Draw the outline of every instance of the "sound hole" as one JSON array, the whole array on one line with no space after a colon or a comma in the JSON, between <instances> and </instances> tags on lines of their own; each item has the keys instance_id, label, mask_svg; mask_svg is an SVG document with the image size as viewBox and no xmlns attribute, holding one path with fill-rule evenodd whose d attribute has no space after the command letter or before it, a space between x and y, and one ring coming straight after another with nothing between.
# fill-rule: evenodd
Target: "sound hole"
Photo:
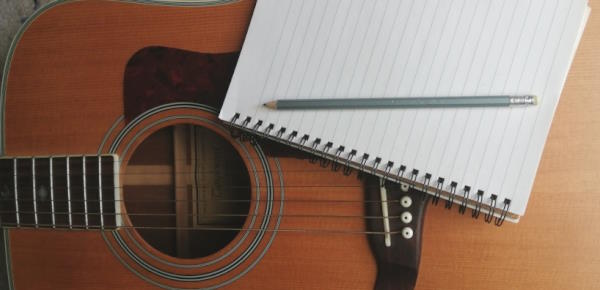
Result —
<instances>
[{"instance_id":1,"label":"sound hole","mask_svg":"<svg viewBox=\"0 0 600 290\"><path fill-rule=\"evenodd\" d=\"M156 249L170 256L181 258L191 258L204 257L219 251L232 241L243 226L249 211L251 195L249 174L242 159L238 153L228 141L207 128L190 125L178 125L158 130L141 143L131 157L123 175L123 194L128 218L145 241Z\"/></svg>"}]
</instances>

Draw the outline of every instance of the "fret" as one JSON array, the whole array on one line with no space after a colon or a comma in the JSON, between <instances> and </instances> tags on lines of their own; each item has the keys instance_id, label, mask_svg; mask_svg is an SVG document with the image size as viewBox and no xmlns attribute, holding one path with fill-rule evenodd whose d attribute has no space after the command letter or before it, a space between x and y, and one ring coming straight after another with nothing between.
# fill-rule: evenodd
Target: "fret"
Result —
<instances>
[{"instance_id":1,"label":"fret","mask_svg":"<svg viewBox=\"0 0 600 290\"><path fill-rule=\"evenodd\" d=\"M52 211L50 192L50 184L51 182L49 173L50 167L50 158L32 158L32 192L35 197L34 201L34 214L38 227L49 227L52 223Z\"/></svg>"},{"instance_id":2,"label":"fret","mask_svg":"<svg viewBox=\"0 0 600 290\"><path fill-rule=\"evenodd\" d=\"M70 169L70 157L66 157L66 172L67 192L68 213L68 224L70 229L72 229L73 225L72 212L72 206L71 199L72 201L71 192Z\"/></svg>"},{"instance_id":3,"label":"fret","mask_svg":"<svg viewBox=\"0 0 600 290\"><path fill-rule=\"evenodd\" d=\"M108 160L113 164L108 168L112 168L112 177L110 185L114 190L112 196L115 201L107 204L112 207L110 210L115 213L114 219L112 219L116 228L122 225L121 206L120 208L122 197L121 199L121 194L120 189L118 185L120 184L119 177L119 163L116 156L108 156Z\"/></svg>"},{"instance_id":4,"label":"fret","mask_svg":"<svg viewBox=\"0 0 600 290\"><path fill-rule=\"evenodd\" d=\"M0 226L19 227L86 229L116 229L118 218L115 212L117 208L115 198L118 194L118 190L115 186L118 168L113 155L104 156L83 156L12 158L0 158Z\"/></svg>"},{"instance_id":5,"label":"fret","mask_svg":"<svg viewBox=\"0 0 600 290\"><path fill-rule=\"evenodd\" d=\"M68 175L70 184L69 186L70 194L70 208L69 212L72 219L72 228L85 228L87 223L86 217L87 209L85 199L86 201L86 196L84 194L84 181L85 179L83 174L84 170L83 163L83 157L72 156L69 159L70 170Z\"/></svg>"},{"instance_id":6,"label":"fret","mask_svg":"<svg viewBox=\"0 0 600 290\"><path fill-rule=\"evenodd\" d=\"M87 178L86 183L87 190L86 191L87 203L86 201L87 211L88 227L95 228L101 227L100 202L99 204L100 196L100 192L101 186L99 183L99 164L102 159L96 156L87 156L85 165Z\"/></svg>"},{"instance_id":7,"label":"fret","mask_svg":"<svg viewBox=\"0 0 600 290\"><path fill-rule=\"evenodd\" d=\"M68 179L69 179L67 165L67 159L70 157L51 157L51 165L52 175L50 179L52 190L51 192L53 196L51 205L53 214L54 222L57 228L72 228L72 222L70 216L71 211L69 205L70 201Z\"/></svg>"},{"instance_id":8,"label":"fret","mask_svg":"<svg viewBox=\"0 0 600 290\"><path fill-rule=\"evenodd\" d=\"M116 179L115 181L116 175L115 173L118 168L118 164L116 164L114 156L109 155L107 156L102 156L101 158L102 166L101 164L102 172L102 182L101 182L103 190L102 197L102 212L103 220L103 224L104 228L115 228L117 225L117 219L118 218L116 211L116 203L115 199L119 199L116 195L118 188L115 187Z\"/></svg>"},{"instance_id":9,"label":"fret","mask_svg":"<svg viewBox=\"0 0 600 290\"><path fill-rule=\"evenodd\" d=\"M37 204L36 194L37 196L36 187L35 165L35 158L31 158L31 165L32 177L31 175L32 185L33 206L34 222L36 228L37 228L39 223L38 221Z\"/></svg>"},{"instance_id":10,"label":"fret","mask_svg":"<svg viewBox=\"0 0 600 290\"><path fill-rule=\"evenodd\" d=\"M98 193L99 209L99 213L100 223L101 229L104 229L103 205L102 190L102 159L99 155L98 158Z\"/></svg>"},{"instance_id":11,"label":"fret","mask_svg":"<svg viewBox=\"0 0 600 290\"><path fill-rule=\"evenodd\" d=\"M19 225L30 224L35 224L34 209L31 196L32 192L31 188L32 182L32 158L17 158L16 166L15 170L17 174L15 189L17 193L17 206L19 210Z\"/></svg>"},{"instance_id":12,"label":"fret","mask_svg":"<svg viewBox=\"0 0 600 290\"><path fill-rule=\"evenodd\" d=\"M49 184L50 190L50 196L51 206L52 218L51 216L52 222L52 227L56 229L56 215L55 204L54 187L54 183L53 178L54 180L53 167L53 157L49 157L49 178L50 186Z\"/></svg>"},{"instance_id":13,"label":"fret","mask_svg":"<svg viewBox=\"0 0 600 290\"><path fill-rule=\"evenodd\" d=\"M17 187L18 182L17 163L17 159L13 157L13 161L14 183L14 202L15 206L16 226L20 226L19 206L18 201L18 185Z\"/></svg>"},{"instance_id":14,"label":"fret","mask_svg":"<svg viewBox=\"0 0 600 290\"><path fill-rule=\"evenodd\" d=\"M83 193L84 209L85 229L89 229L88 209L87 198L87 194L86 165L86 156L82 156L82 174L83 182L82 180L83 188Z\"/></svg>"}]
</instances>

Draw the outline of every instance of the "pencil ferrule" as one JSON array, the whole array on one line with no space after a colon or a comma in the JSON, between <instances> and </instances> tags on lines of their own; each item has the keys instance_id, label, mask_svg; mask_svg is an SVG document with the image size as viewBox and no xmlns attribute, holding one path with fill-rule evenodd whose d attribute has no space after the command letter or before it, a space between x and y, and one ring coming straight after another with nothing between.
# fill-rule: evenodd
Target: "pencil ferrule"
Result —
<instances>
[{"instance_id":1,"label":"pencil ferrule","mask_svg":"<svg viewBox=\"0 0 600 290\"><path fill-rule=\"evenodd\" d=\"M514 96L510 96L509 98L509 102L510 106L530 105L536 105L537 101L536 96L532 95L518 95Z\"/></svg>"}]
</instances>

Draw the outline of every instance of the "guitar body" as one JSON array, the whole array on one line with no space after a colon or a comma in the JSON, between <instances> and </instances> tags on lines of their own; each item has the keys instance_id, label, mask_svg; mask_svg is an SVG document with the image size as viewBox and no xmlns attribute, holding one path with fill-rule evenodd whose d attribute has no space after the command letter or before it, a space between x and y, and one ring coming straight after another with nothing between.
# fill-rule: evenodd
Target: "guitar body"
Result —
<instances>
[{"instance_id":1,"label":"guitar body","mask_svg":"<svg viewBox=\"0 0 600 290\"><path fill-rule=\"evenodd\" d=\"M390 270L403 268L377 256L397 258L404 248L398 246L395 255L388 255L386 249L372 250L384 238L354 234L341 234L334 231L364 231L372 223L360 218L318 218L324 216L364 216L378 209L355 201L365 199L364 182L309 162L306 156L292 150L283 151L264 143L232 137L216 117L253 12L254 1L217 1L188 5L102 1L59 1L42 9L24 25L9 53L0 91L0 157L15 157L114 154L120 161L120 191L122 226L115 230L2 228L7 263L0 268L10 276L0 275L0 289L189 289L222 287L237 289L372 289L382 273L398 278L397 272L378 269L388 264ZM600 64L597 36L600 20L592 13L571 70L546 146L526 216L517 225L505 223L501 229L461 215L438 206L428 209L421 271L417 289L599 289L597 244L600 195L594 177L600 175L596 156L600 156L597 135L599 98L580 98L593 94ZM251 201L235 235L215 249L200 254L178 250L201 248L202 242L177 244L178 230L169 239L155 238L136 225L145 223L130 215L146 211L127 198L153 199L165 192L145 189L138 184L176 182L165 177L129 181L136 171L130 166L165 166L155 157L136 159L133 153L154 135L171 125L196 126L211 131L237 155L251 185L244 194ZM7 202L1 176L7 175L0 170L0 207ZM314 229L323 231L295 232L283 229ZM317 200L351 201L321 203ZM369 200L379 193L371 190ZM390 190L389 200L397 199Z\"/></svg>"},{"instance_id":2,"label":"guitar body","mask_svg":"<svg viewBox=\"0 0 600 290\"><path fill-rule=\"evenodd\" d=\"M200 257L182 258L165 253L146 240L135 228L136 222L125 215L133 209L127 206L128 189L123 185L124 202L120 203L124 227L113 231L30 229L5 229L14 289L103 289L208 288L221 286L239 289L372 289L376 275L375 262L365 235L332 233L337 230L364 231L364 219L300 218L292 215L330 215L363 216L363 203L351 203L341 206L315 202L293 202L289 200L363 200L363 183L354 176L346 176L311 163L299 153L278 155L254 142L233 138L215 115L223 96L202 95L196 100L182 99L178 96L160 96L161 88L152 79L143 84L144 73L165 74L165 82L177 82L177 76L157 65L144 72L136 71L137 63L131 59L146 48L159 46L180 50L182 55L225 55L223 59L234 60L241 47L254 5L253 1L225 2L190 7L103 1L59 2L45 10L28 24L14 47L9 69L4 81L3 134L3 156L55 156L71 154L114 154L119 156L122 183L131 170L127 164L136 148L154 133L173 125L194 125L211 131L231 145L241 158L250 179L251 213L241 224L243 229L221 249ZM285 229L321 229L317 232L279 231ZM161 53L170 49L158 49L154 61L160 61ZM182 57L181 64L189 63L191 58ZM162 110L151 110L160 105L167 106Z\"/></svg>"}]
</instances>

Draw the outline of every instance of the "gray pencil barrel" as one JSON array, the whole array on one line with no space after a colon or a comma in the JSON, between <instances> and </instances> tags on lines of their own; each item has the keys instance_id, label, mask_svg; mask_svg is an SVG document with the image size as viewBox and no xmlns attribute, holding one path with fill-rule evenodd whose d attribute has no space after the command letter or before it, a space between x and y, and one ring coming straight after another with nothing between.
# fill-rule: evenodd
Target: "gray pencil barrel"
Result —
<instances>
[{"instance_id":1,"label":"gray pencil barrel","mask_svg":"<svg viewBox=\"0 0 600 290\"><path fill-rule=\"evenodd\" d=\"M500 107L520 105L535 105L537 101L535 96L524 95L519 96L498 95L500 96L475 96L453 97L424 97L402 98L341 98L337 99L333 98L323 99L302 99L278 100L276 103L276 109L281 110L304 109L368 109L391 108L445 108L468 107Z\"/></svg>"}]
</instances>

